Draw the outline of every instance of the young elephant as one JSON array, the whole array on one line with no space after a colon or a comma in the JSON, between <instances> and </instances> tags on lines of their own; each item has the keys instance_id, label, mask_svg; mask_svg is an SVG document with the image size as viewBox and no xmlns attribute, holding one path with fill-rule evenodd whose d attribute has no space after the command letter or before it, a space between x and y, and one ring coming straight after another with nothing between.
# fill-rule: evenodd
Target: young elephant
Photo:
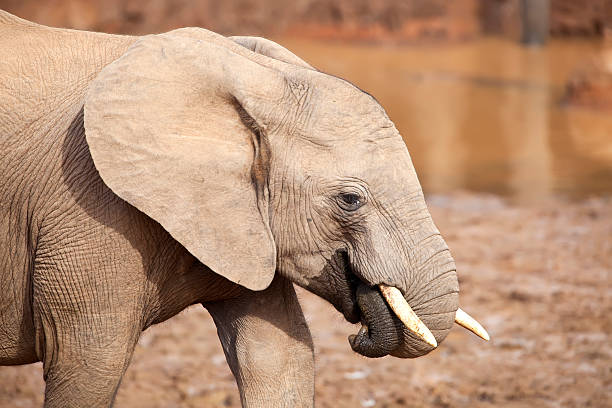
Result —
<instances>
[{"instance_id":1,"label":"young elephant","mask_svg":"<svg viewBox=\"0 0 612 408\"><path fill-rule=\"evenodd\" d=\"M212 313L228 362L237 380L243 406L313 406L313 366L312 341L293 288L292 281L328 300L350 321L364 325L350 340L351 349L366 356L416 357L431 351L447 334L456 319L468 319L458 308L458 286L453 259L430 217L409 154L396 128L375 100L346 81L321 73L275 43L260 38L226 38L203 29L189 28L158 35L132 37L46 28L0 12L0 301L0 364L44 363L46 407L110 406L141 330L172 317L190 304L201 303Z\"/></svg>"}]
</instances>

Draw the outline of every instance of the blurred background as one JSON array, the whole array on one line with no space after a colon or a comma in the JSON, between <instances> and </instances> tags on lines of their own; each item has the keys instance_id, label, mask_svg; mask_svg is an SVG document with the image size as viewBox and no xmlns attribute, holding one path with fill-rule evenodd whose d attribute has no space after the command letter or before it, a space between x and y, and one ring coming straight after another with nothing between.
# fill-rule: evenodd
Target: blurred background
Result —
<instances>
[{"instance_id":1,"label":"blurred background","mask_svg":"<svg viewBox=\"0 0 612 408\"><path fill-rule=\"evenodd\" d=\"M158 33L185 26L200 26L224 34L256 35L274 39L322 71L348 79L378 99L400 131L410 151L434 217L456 258L462 293L460 304L488 328L493 341L484 343L456 329L430 356L409 362L390 358L368 360L352 354L345 337L355 330L324 302L304 291L299 292L315 338L317 358L317 407L490 407L612 407L612 191L612 0L292 0L149 0L0 0L0 8L26 19L52 26L126 34ZM117 407L239 406L237 391L218 344L211 319L202 308L196 307L144 333L117 397ZM40 365L0 368L0 407L41 406L43 387Z\"/></svg>"}]
</instances>

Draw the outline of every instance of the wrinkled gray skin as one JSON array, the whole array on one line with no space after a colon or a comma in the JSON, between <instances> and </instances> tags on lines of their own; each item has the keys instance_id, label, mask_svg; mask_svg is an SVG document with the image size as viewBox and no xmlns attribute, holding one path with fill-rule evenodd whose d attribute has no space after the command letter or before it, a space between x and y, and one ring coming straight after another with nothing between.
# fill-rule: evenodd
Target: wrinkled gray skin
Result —
<instances>
[{"instance_id":1,"label":"wrinkled gray skin","mask_svg":"<svg viewBox=\"0 0 612 408\"><path fill-rule=\"evenodd\" d=\"M343 80L320 73L283 48L266 40L246 37L228 39L199 28L140 38L54 29L38 26L0 11L0 343L0 364L44 363L46 407L110 406L140 333L149 326L164 321L190 305L201 302L213 316L229 364L238 382L243 406L313 406L313 343L293 288L292 281L329 301L351 322L363 321L370 328L351 338L352 349L366 356L416 357L431 351L431 347L407 333L382 299L375 285L383 283L397 287L440 343L452 326L459 297L454 263L427 210L409 154L396 129L376 100Z\"/></svg>"}]
</instances>

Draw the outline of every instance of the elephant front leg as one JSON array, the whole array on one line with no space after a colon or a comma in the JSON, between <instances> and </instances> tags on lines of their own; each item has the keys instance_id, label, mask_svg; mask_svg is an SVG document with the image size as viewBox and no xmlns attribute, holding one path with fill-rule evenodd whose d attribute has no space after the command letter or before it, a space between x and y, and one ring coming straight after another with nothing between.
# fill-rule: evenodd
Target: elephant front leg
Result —
<instances>
[{"instance_id":1,"label":"elephant front leg","mask_svg":"<svg viewBox=\"0 0 612 408\"><path fill-rule=\"evenodd\" d=\"M86 274L77 268L55 269L38 267L34 275L34 299L33 306L37 356L43 363L45 383L45 408L65 408L78 407L107 408L112 406L118 388L140 334L142 324L137 302L138 297L129 290L130 296L119 298L117 287L125 289L125 285L114 287L103 279L85 281Z\"/></svg>"},{"instance_id":2,"label":"elephant front leg","mask_svg":"<svg viewBox=\"0 0 612 408\"><path fill-rule=\"evenodd\" d=\"M39 315L37 322L37 350L43 363L45 383L45 408L91 407L108 408L112 405L122 377L127 367L140 332L137 322L128 326L123 324L126 320L122 313L108 316L66 312L66 309L51 309L38 305Z\"/></svg>"},{"instance_id":3,"label":"elephant front leg","mask_svg":"<svg viewBox=\"0 0 612 408\"><path fill-rule=\"evenodd\" d=\"M267 290L259 292L245 290L243 295L238 298L204 305L210 312L216 324L219 336L229 365L236 379L240 393L242 405L246 407L314 407L314 360L312 339L292 284L284 278L277 276Z\"/></svg>"}]
</instances>

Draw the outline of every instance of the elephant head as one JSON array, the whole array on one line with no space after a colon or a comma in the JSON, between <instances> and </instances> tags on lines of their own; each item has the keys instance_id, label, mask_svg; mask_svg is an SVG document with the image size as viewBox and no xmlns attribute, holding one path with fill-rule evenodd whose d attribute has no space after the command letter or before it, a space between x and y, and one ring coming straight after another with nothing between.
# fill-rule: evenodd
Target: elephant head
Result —
<instances>
[{"instance_id":1,"label":"elephant head","mask_svg":"<svg viewBox=\"0 0 612 408\"><path fill-rule=\"evenodd\" d=\"M161 224L179 242L210 269L232 281L255 291L267 288L276 272L331 302L351 322L364 324L358 334L349 338L352 349L366 356L377 357L389 354L400 357L414 357L430 352L452 327L458 307L458 283L453 258L429 214L409 153L397 129L374 98L346 81L317 71L282 47L262 39L242 38L229 39L202 29L181 29L166 34L143 37L135 42L123 56L103 69L90 85L85 104L85 131L92 157L103 180L116 194Z\"/></svg>"}]
</instances>

